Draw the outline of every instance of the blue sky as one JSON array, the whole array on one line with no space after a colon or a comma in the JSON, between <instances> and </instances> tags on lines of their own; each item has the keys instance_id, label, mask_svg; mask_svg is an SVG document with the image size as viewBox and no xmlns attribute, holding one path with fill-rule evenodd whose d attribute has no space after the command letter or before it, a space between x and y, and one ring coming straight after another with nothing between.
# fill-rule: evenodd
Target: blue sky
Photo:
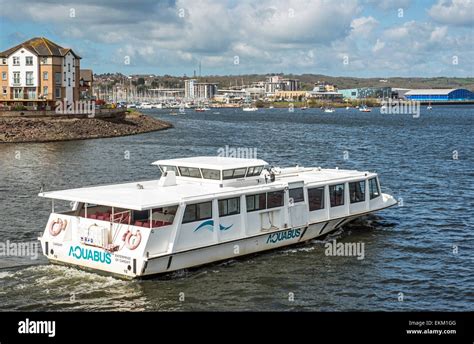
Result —
<instances>
[{"instance_id":1,"label":"blue sky","mask_svg":"<svg viewBox=\"0 0 474 344\"><path fill-rule=\"evenodd\" d=\"M91 68L97 73L108 72L191 75L201 62L203 75L283 72L296 74L309 73L342 76L375 77L410 76L428 77L435 76L474 77L474 0L261 0L257 1L241 0L175 0L159 1L141 0L65 1L43 0L0 0L0 51L33 37L44 36L65 47L70 47L83 57L82 68Z\"/></svg>"}]
</instances>

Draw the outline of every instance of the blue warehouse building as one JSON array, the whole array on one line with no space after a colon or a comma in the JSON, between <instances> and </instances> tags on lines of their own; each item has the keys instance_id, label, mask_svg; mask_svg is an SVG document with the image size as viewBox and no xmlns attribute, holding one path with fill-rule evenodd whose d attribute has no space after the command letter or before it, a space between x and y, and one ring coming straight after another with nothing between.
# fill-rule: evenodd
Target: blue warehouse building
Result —
<instances>
[{"instance_id":1,"label":"blue warehouse building","mask_svg":"<svg viewBox=\"0 0 474 344\"><path fill-rule=\"evenodd\" d=\"M416 90L407 91L404 96L408 100L427 102L447 102L451 101L455 102L460 101L474 101L474 92L470 91L466 89L420 89Z\"/></svg>"}]
</instances>

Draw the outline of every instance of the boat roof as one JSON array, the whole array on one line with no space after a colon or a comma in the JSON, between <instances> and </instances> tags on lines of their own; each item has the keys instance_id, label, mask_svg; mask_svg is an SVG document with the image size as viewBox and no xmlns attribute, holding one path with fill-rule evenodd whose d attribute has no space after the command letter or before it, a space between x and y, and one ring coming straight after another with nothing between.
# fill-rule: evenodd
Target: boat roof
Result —
<instances>
[{"instance_id":1,"label":"boat roof","mask_svg":"<svg viewBox=\"0 0 474 344\"><path fill-rule=\"evenodd\" d=\"M144 210L180 204L182 202L196 202L208 200L218 197L235 196L245 193L249 194L267 191L283 189L291 183L303 182L309 186L315 186L366 178L377 175L375 173L347 170L312 168L292 167L294 168L281 169L281 173L276 175L275 182L268 183L262 182L263 178L259 183L255 180L227 185L208 183L200 179L192 180L179 180L176 185L166 186L159 186L159 180L142 181L120 184L97 186L39 193L40 197L108 206L136 210ZM180 158L175 161L182 161Z\"/></svg>"},{"instance_id":2,"label":"boat roof","mask_svg":"<svg viewBox=\"0 0 474 344\"><path fill-rule=\"evenodd\" d=\"M232 169L255 166L265 166L269 164L263 160L259 159L254 159L234 158L230 157L208 156L200 156L198 157L178 158L176 159L160 160L153 162L152 165L166 165L179 166L201 168L221 170Z\"/></svg>"}]
</instances>

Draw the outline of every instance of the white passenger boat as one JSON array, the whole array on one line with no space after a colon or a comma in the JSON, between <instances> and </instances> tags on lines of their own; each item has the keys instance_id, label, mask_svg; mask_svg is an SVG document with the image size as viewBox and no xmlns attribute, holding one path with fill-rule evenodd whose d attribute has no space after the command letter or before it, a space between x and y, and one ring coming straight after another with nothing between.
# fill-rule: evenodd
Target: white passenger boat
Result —
<instances>
[{"instance_id":1,"label":"white passenger boat","mask_svg":"<svg viewBox=\"0 0 474 344\"><path fill-rule=\"evenodd\" d=\"M194 157L153 162L161 171L161 178L156 180L46 192L38 195L53 200L53 209L43 234L40 238L43 253L52 262L108 273L125 278L134 278L169 272L303 242L322 236L363 215L395 205L397 201L390 195L381 193L377 173L350 170L297 167L264 169L268 164L263 160L216 157ZM64 212L54 211L54 200L73 202L72 210Z\"/></svg>"},{"instance_id":2,"label":"white passenger boat","mask_svg":"<svg viewBox=\"0 0 474 344\"><path fill-rule=\"evenodd\" d=\"M243 111L248 112L253 112L258 111L258 108L255 106L246 106L242 108Z\"/></svg>"}]
</instances>

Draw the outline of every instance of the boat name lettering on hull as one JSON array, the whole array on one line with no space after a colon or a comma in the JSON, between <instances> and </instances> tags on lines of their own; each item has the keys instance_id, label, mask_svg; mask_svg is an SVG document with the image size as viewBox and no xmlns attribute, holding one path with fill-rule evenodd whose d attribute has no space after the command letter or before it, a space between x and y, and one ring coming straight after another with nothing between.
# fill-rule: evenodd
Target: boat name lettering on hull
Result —
<instances>
[{"instance_id":1,"label":"boat name lettering on hull","mask_svg":"<svg viewBox=\"0 0 474 344\"><path fill-rule=\"evenodd\" d=\"M275 233L270 234L267 239L266 243L276 243L285 240L296 238L300 236L300 229L291 229L286 231Z\"/></svg>"},{"instance_id":2,"label":"boat name lettering on hull","mask_svg":"<svg viewBox=\"0 0 474 344\"><path fill-rule=\"evenodd\" d=\"M84 260L88 260L107 264L111 264L111 254L108 252L101 252L94 250L86 248L83 248L79 246L71 246L69 252L68 256L73 257L79 260L83 259Z\"/></svg>"}]
</instances>

